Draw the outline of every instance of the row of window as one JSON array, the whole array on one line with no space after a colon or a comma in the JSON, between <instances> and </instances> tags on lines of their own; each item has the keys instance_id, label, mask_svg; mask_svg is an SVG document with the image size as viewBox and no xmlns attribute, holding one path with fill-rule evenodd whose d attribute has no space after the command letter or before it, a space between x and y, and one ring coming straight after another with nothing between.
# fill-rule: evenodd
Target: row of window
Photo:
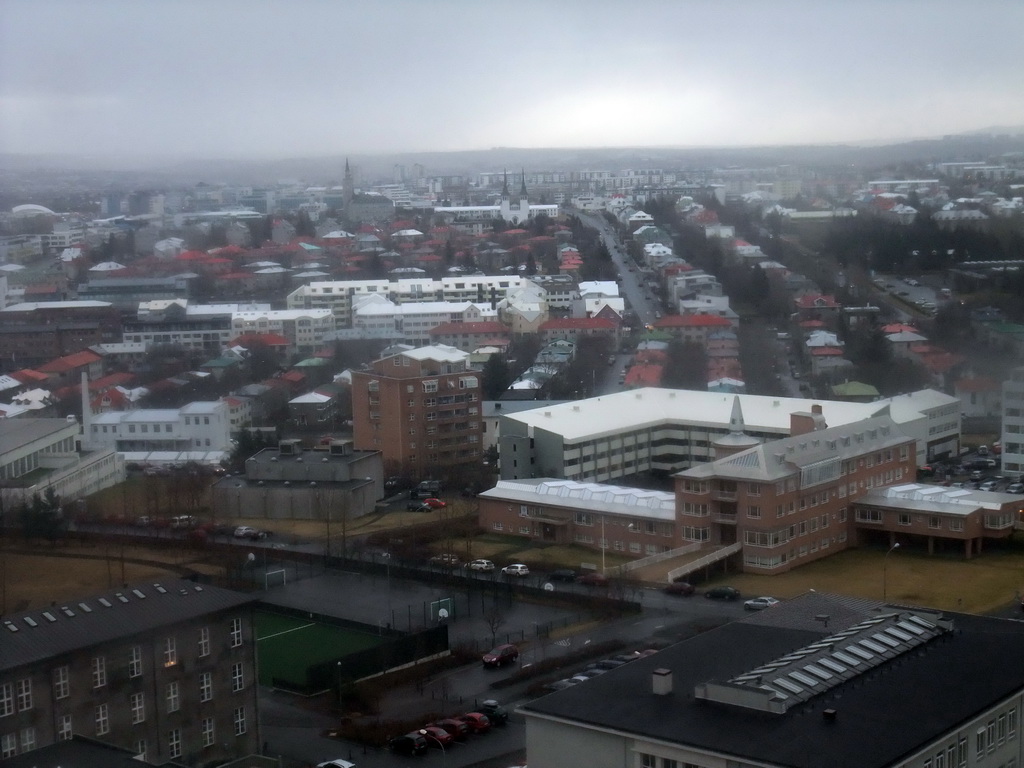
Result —
<instances>
[{"instance_id":1,"label":"row of window","mask_svg":"<svg viewBox=\"0 0 1024 768\"><path fill-rule=\"evenodd\" d=\"M3 734L0 738L0 759L11 758L20 752L24 753L36 749L36 735L34 727L27 727L16 733ZM204 717L200 722L201 737L200 748L207 748L216 744L216 725L214 717ZM167 731L167 755L173 759L182 757L183 738L182 729L175 728ZM110 730L109 708L107 704L101 704L96 707L94 716L95 732L97 736L107 735ZM236 738L247 734L247 709L243 706L234 709L232 713L233 730ZM71 740L74 730L72 715L68 714L59 716L57 724L57 741ZM148 761L148 745L146 739L139 739L134 744L134 753L141 756L141 760Z\"/></svg>"},{"instance_id":2,"label":"row of window","mask_svg":"<svg viewBox=\"0 0 1024 768\"><path fill-rule=\"evenodd\" d=\"M17 711L23 711L33 708L32 679L24 678L13 683L0 684L0 717L12 715ZM55 699L60 700L70 696L70 669L66 664L55 668L52 675ZM106 656L96 656L91 659L90 667L92 688L97 689L106 686L108 681L108 669ZM143 673L143 647L137 644L129 649L128 673L130 678L140 677ZM165 668L173 667L178 663L177 640L173 635L164 639L162 651L162 661ZM242 618L233 618L229 632L229 643L232 648L241 646L243 637ZM210 629L202 626L199 630L198 645L198 656L202 658L211 655ZM238 691L244 687L243 666L239 663L232 666L233 690ZM178 686L176 682L168 685Z\"/></svg>"}]
</instances>

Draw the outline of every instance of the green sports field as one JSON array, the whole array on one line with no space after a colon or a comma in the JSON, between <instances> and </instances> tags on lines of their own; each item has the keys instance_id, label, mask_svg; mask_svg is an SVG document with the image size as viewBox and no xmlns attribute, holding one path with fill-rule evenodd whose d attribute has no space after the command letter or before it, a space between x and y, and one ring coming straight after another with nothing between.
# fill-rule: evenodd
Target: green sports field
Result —
<instances>
[{"instance_id":1,"label":"green sports field","mask_svg":"<svg viewBox=\"0 0 1024 768\"><path fill-rule=\"evenodd\" d=\"M275 678L305 686L307 667L337 658L381 644L383 637L284 615L257 611L255 615L255 625L258 653L259 683L270 686Z\"/></svg>"}]
</instances>

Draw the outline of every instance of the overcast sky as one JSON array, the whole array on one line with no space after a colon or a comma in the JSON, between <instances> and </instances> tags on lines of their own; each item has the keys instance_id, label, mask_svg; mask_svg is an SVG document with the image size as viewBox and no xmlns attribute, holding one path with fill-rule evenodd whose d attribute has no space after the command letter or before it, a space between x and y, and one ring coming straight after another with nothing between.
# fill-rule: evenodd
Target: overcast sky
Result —
<instances>
[{"instance_id":1,"label":"overcast sky","mask_svg":"<svg viewBox=\"0 0 1024 768\"><path fill-rule=\"evenodd\" d=\"M289 157L324 154L475 149L492 147L709 146L843 142L938 135L993 126L1024 126L1024 1L1013 0L503 0L0 0L0 152Z\"/></svg>"}]
</instances>

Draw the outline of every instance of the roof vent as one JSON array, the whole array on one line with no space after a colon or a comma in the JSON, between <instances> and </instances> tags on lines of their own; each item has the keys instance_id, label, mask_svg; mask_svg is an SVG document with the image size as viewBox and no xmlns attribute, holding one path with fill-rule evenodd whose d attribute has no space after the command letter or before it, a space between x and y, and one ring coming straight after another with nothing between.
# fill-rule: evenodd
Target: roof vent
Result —
<instances>
[{"instance_id":1,"label":"roof vent","mask_svg":"<svg viewBox=\"0 0 1024 768\"><path fill-rule=\"evenodd\" d=\"M835 723L837 716L837 710L833 708L828 708L823 711L823 718L826 723Z\"/></svg>"},{"instance_id":2,"label":"roof vent","mask_svg":"<svg viewBox=\"0 0 1024 768\"><path fill-rule=\"evenodd\" d=\"M23 619L26 624L31 627L35 627L39 624L32 618L27 616L23 618Z\"/></svg>"},{"instance_id":3,"label":"roof vent","mask_svg":"<svg viewBox=\"0 0 1024 768\"><path fill-rule=\"evenodd\" d=\"M673 688L673 679L671 670L664 668L658 668L653 671L652 676L652 692L656 695L666 695L671 693Z\"/></svg>"}]
</instances>

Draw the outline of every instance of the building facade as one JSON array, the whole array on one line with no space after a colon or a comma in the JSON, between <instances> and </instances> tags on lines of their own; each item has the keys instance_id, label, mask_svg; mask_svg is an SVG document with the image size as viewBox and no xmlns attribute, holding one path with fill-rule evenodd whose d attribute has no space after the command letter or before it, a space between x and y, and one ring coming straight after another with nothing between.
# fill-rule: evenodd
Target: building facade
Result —
<instances>
[{"instance_id":1,"label":"building facade","mask_svg":"<svg viewBox=\"0 0 1024 768\"><path fill-rule=\"evenodd\" d=\"M1020 721L1024 697L1024 672L1019 664L1001 665L999 674L985 673L995 659L1013 658L1024 635L1024 624L1005 619L915 610L812 592L750 617L717 627L565 690L537 698L519 708L526 721L527 759L536 768L587 766L595 768L721 768L729 765L768 768L965 768L1020 765L1024 755Z\"/></svg>"},{"instance_id":2,"label":"building facade","mask_svg":"<svg viewBox=\"0 0 1024 768\"><path fill-rule=\"evenodd\" d=\"M76 733L124 747L152 763L212 764L260 751L254 636L251 615L252 597L211 586L182 581L177 583L147 584L82 600L4 617L0 631L0 760L69 739Z\"/></svg>"},{"instance_id":3,"label":"building facade","mask_svg":"<svg viewBox=\"0 0 1024 768\"><path fill-rule=\"evenodd\" d=\"M407 473L411 476L426 479L461 466L479 462L482 457L481 389L479 375L469 367L469 354L450 347L436 345L401 352L373 362L370 370L353 372L352 379L353 433L355 449L381 452L386 470L389 474Z\"/></svg>"},{"instance_id":4,"label":"building facade","mask_svg":"<svg viewBox=\"0 0 1024 768\"><path fill-rule=\"evenodd\" d=\"M1010 377L1002 385L1002 416L1001 443L1002 447L1002 468L1005 473L1019 479L1024 471L1024 367L1018 367L1011 372Z\"/></svg>"}]
</instances>

